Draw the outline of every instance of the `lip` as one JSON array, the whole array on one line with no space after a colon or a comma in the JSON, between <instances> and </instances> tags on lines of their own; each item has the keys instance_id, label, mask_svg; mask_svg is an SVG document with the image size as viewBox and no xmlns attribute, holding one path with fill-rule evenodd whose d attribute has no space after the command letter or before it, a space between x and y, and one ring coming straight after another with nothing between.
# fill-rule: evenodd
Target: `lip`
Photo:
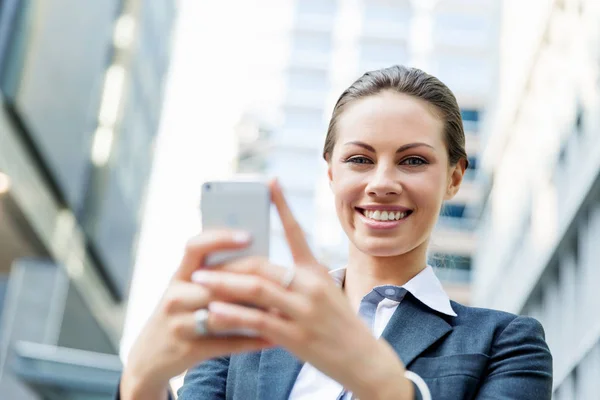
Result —
<instances>
[{"instance_id":1,"label":"lip","mask_svg":"<svg viewBox=\"0 0 600 400\"><path fill-rule=\"evenodd\" d=\"M387 221L377 221L369 218L364 215L361 210L361 207L356 207L355 210L358 215L363 223L368 227L374 229L380 230L384 230L393 229L399 226L412 216L410 214L404 218L399 220ZM409 209L404 208L398 209L391 208L389 207L385 208L381 208L367 209L370 210L389 210L406 212L401 210L411 211Z\"/></svg>"},{"instance_id":2,"label":"lip","mask_svg":"<svg viewBox=\"0 0 600 400\"><path fill-rule=\"evenodd\" d=\"M407 212L412 211L412 209L405 207L401 206L389 205L384 205L379 204L375 205L366 205L356 206L355 209L361 210L378 211L376 210L383 211L394 211Z\"/></svg>"}]
</instances>

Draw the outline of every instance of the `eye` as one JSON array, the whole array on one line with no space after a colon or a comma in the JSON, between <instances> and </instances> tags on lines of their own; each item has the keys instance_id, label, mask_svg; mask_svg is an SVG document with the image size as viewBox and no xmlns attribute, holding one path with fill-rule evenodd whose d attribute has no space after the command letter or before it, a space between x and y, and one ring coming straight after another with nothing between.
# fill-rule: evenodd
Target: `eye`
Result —
<instances>
[{"instance_id":1,"label":"eye","mask_svg":"<svg viewBox=\"0 0 600 400\"><path fill-rule=\"evenodd\" d=\"M412 156L414 157L409 157L403 160L402 160L400 164L404 165L415 166L425 165L429 163L424 159L420 157Z\"/></svg>"},{"instance_id":2,"label":"eye","mask_svg":"<svg viewBox=\"0 0 600 400\"><path fill-rule=\"evenodd\" d=\"M357 156L349 158L345 161L348 163L361 164L371 164L372 162L371 160L365 157L361 156Z\"/></svg>"}]
</instances>

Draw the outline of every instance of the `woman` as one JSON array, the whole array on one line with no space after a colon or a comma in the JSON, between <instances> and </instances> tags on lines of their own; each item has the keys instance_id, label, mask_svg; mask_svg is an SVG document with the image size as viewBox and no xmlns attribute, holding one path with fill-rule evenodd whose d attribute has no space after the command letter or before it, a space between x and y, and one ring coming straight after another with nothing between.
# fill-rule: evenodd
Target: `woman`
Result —
<instances>
[{"instance_id":1,"label":"woman","mask_svg":"<svg viewBox=\"0 0 600 400\"><path fill-rule=\"evenodd\" d=\"M179 399L346 399L353 398L372 399L550 399L552 387L552 361L541 326L536 320L497 311L468 307L450 301L426 261L429 240L444 200L450 200L459 190L467 164L461 115L455 97L443 83L420 70L397 66L364 74L343 93L334 108L323 151L339 220L350 242L347 268L330 273L316 262L276 182L272 183L272 197L280 216L295 263L294 275L262 258L239 259L210 270L202 269L202 259L212 251L245 246L251 239L242 232L205 232L190 242L182 262L163 299L132 349L120 386L122 399L166 398L169 379L189 368ZM256 337L225 338L209 334L231 329L249 329L258 333ZM236 304L254 303L262 308L247 308Z\"/></svg>"}]
</instances>

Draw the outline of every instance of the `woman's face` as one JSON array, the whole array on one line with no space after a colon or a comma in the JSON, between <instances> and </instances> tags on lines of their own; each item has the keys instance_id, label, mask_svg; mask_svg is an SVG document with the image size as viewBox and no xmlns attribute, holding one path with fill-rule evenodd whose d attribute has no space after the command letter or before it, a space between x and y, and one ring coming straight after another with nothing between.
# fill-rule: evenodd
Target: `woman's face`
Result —
<instances>
[{"instance_id":1,"label":"woman's face","mask_svg":"<svg viewBox=\"0 0 600 400\"><path fill-rule=\"evenodd\" d=\"M447 149L443 137L443 123L426 102L407 95L387 91L354 101L340 114L336 127L336 141L333 151L328 157L330 183L334 194L337 214L347 235L354 246L364 253L377 257L401 255L426 244L437 219L443 200L451 198L458 190L464 170L459 166L449 166Z\"/></svg>"}]
</instances>

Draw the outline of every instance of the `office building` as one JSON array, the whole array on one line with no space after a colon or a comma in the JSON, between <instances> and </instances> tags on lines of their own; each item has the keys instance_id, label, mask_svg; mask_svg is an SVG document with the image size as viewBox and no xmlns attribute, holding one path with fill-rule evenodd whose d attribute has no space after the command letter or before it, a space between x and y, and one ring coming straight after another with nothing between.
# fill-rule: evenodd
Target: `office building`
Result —
<instances>
[{"instance_id":1,"label":"office building","mask_svg":"<svg viewBox=\"0 0 600 400\"><path fill-rule=\"evenodd\" d=\"M165 0L143 2L136 0L90 2L49 0L28 2L5 0L1 3L0 23L0 258L2 311L0 329L0 392L3 398L20 399L111 398L121 366L117 356L131 271L136 249L137 234L144 205L146 184L152 163L154 138L159 122L164 82L168 68L171 32L176 12L176 2Z\"/></svg>"},{"instance_id":2,"label":"office building","mask_svg":"<svg viewBox=\"0 0 600 400\"><path fill-rule=\"evenodd\" d=\"M600 273L598 266L600 234L600 88L598 77L600 70L600 4L596 1L563 1L549 2L506 2L503 10L502 49L497 99L484 124L484 173L487 177L475 269L474 300L476 304L535 317L543 324L554 361L554 395L556 399L593 399L600 390L600 321L598 317Z\"/></svg>"},{"instance_id":3,"label":"office building","mask_svg":"<svg viewBox=\"0 0 600 400\"><path fill-rule=\"evenodd\" d=\"M479 201L480 186L477 180L480 147L479 126L493 88L498 46L498 0L481 1L447 0L434 2L399 0L348 1L322 0L290 1L292 14L288 31L288 57L283 68L283 93L274 105L278 112L276 117L270 117L269 152L264 155L262 170L281 179L283 186L316 254L327 265L333 268L345 265L348 246L347 239L339 226L326 176L326 165L321 156L328 122L335 102L344 89L365 71L400 64L419 67L437 76L455 92L463 112L470 166L459 194L446 205L432 243L431 264L439 265L438 274L453 298L463 302L469 302L468 288L471 277L471 258L476 244L474 231L476 218L470 206ZM273 231L273 251L276 259L290 262L281 228L275 220Z\"/></svg>"}]
</instances>

